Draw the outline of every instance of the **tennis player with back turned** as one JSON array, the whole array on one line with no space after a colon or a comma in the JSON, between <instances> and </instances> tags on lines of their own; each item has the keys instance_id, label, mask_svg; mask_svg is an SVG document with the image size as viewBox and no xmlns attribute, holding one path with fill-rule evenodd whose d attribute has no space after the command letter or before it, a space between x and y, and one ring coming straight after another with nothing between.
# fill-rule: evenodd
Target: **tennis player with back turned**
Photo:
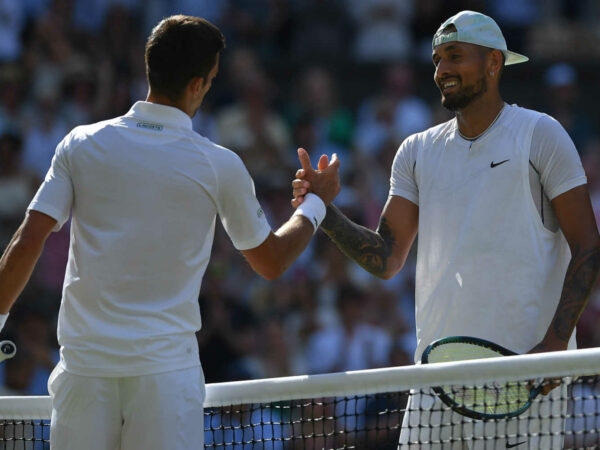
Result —
<instances>
[{"instance_id":1,"label":"tennis player with back turned","mask_svg":"<svg viewBox=\"0 0 600 450\"><path fill-rule=\"evenodd\" d=\"M528 58L508 50L504 36L493 18L471 11L463 11L443 22L432 39L433 78L441 93L442 105L456 114L452 120L411 136L401 144L392 165L389 195L376 232L352 222L331 204L321 227L344 253L374 275L388 280L402 268L418 232L416 280L416 324L418 343L415 357L417 361L427 345L439 338L455 335L468 335L493 341L518 353L555 351L576 348L574 329L596 281L600 266L600 238L588 192L584 171L575 146L561 124L547 115L504 102L498 84L507 65L525 62ZM411 395L400 438L399 449L481 449L485 448L562 449L562 434L566 401L564 384L541 397L523 416L496 423L474 422L444 407L433 392ZM303 195L313 188L312 181L318 175L304 159L293 184L294 205L302 205Z\"/></svg>"},{"instance_id":2,"label":"tennis player with back turned","mask_svg":"<svg viewBox=\"0 0 600 450\"><path fill-rule=\"evenodd\" d=\"M325 206L340 192L337 157L313 182L314 194L274 233L270 227L255 195L253 182L239 156L193 132L191 118L201 104L219 69L219 57L225 43L220 29L198 17L174 16L162 20L153 30L147 42L145 56L149 91L146 101L136 102L125 116L73 129L58 145L49 172L30 205L25 218L0 261L0 325L4 325L8 312L28 281L48 235L62 226L72 213L70 249L58 322L61 359L48 381L52 399L51 448L58 450L196 450L204 447L203 402L205 389L195 333L202 327L198 299L201 282L210 257L217 215L236 248L241 251L252 268L268 280L280 276L306 247L325 214Z\"/></svg>"}]
</instances>

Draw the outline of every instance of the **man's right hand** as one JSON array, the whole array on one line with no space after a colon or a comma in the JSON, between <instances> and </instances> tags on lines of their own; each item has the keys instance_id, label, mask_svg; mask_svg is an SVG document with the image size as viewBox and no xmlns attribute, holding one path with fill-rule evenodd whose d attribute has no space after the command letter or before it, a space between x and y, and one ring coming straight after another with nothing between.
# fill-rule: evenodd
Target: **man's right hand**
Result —
<instances>
[{"instance_id":1,"label":"man's right hand","mask_svg":"<svg viewBox=\"0 0 600 450\"><path fill-rule=\"evenodd\" d=\"M317 169L313 168L307 151L302 148L298 148L298 157L302 168L296 172L296 179L292 180L293 194L292 205L295 209L301 204L306 194L311 192L319 196L326 205L330 204L340 191L341 187L339 175L339 171L340 161L334 153L330 161L327 155L323 155L319 158Z\"/></svg>"}]
</instances>

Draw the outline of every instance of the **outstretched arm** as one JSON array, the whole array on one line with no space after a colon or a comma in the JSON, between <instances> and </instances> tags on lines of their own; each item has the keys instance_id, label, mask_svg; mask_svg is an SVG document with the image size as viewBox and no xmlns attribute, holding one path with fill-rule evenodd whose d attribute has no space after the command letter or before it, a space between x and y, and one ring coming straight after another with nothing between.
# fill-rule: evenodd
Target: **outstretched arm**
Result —
<instances>
[{"instance_id":1,"label":"outstretched arm","mask_svg":"<svg viewBox=\"0 0 600 450\"><path fill-rule=\"evenodd\" d=\"M418 206L404 198L396 196L390 196L382 212L377 230L373 231L352 221L331 203L327 208L327 214L320 227L347 257L353 260L370 273L380 278L389 279L402 268L416 236L418 225ZM302 169L297 171L296 178L292 183L294 199L291 204L296 207L302 203L305 195L312 191L314 175L314 171L303 164ZM326 166L327 160L320 159L319 164L319 169Z\"/></svg>"},{"instance_id":2,"label":"outstretched arm","mask_svg":"<svg viewBox=\"0 0 600 450\"><path fill-rule=\"evenodd\" d=\"M243 255L255 272L267 279L275 279L285 272L304 250L318 227L325 214L325 208L335 197L340 192L339 168L340 162L334 154L331 160L325 155L321 156L320 169L315 172L310 166L310 159L305 149L299 149L299 158L304 167L313 171L314 188L312 197L299 209L276 232L271 232L265 241L256 248L242 251Z\"/></svg>"},{"instance_id":3,"label":"outstretched arm","mask_svg":"<svg viewBox=\"0 0 600 450\"><path fill-rule=\"evenodd\" d=\"M416 235L418 223L418 206L401 197L390 197L384 208L376 232L353 222L333 205L328 206L325 220L321 223L321 228L347 257L353 260L370 273L380 278L387 279L391 278L403 267Z\"/></svg>"}]
</instances>

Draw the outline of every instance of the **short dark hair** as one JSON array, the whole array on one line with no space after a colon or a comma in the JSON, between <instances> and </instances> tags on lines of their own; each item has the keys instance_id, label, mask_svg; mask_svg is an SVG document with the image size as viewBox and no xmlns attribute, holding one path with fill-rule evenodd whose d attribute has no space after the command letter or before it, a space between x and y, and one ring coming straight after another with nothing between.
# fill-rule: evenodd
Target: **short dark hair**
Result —
<instances>
[{"instance_id":1,"label":"short dark hair","mask_svg":"<svg viewBox=\"0 0 600 450\"><path fill-rule=\"evenodd\" d=\"M147 80L152 90L174 101L180 100L185 88L191 79L197 77L202 77L206 78L216 63L218 55L225 47L225 38L219 28L205 19L199 17L180 15L175 15L166 18L156 25L148 38L145 49L145 60Z\"/></svg>"}]
</instances>

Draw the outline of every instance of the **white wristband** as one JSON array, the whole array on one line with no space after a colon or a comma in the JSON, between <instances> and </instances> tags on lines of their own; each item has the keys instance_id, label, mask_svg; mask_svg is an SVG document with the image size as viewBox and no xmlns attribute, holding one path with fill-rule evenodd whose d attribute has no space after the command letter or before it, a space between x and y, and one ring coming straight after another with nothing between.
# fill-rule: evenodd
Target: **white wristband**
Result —
<instances>
[{"instance_id":1,"label":"white wristband","mask_svg":"<svg viewBox=\"0 0 600 450\"><path fill-rule=\"evenodd\" d=\"M0 331L1 331L5 324L9 315L9 313L5 313L7 314L0 314Z\"/></svg>"},{"instance_id":2,"label":"white wristband","mask_svg":"<svg viewBox=\"0 0 600 450\"><path fill-rule=\"evenodd\" d=\"M293 215L301 215L309 219L314 228L315 234L326 214L326 206L319 196L313 193L309 193L304 196L304 200L300 206L299 205Z\"/></svg>"}]
</instances>

